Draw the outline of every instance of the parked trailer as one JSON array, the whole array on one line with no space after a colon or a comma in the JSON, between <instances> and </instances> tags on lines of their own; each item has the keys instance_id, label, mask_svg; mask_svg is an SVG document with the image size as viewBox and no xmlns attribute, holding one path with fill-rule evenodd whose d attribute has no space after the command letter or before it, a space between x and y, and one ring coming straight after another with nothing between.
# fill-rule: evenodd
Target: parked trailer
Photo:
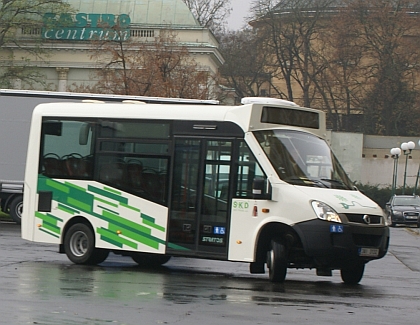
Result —
<instances>
[{"instance_id":1,"label":"parked trailer","mask_svg":"<svg viewBox=\"0 0 420 325\"><path fill-rule=\"evenodd\" d=\"M15 222L20 224L23 205L23 184L30 124L33 109L39 104L43 103L64 102L80 102L84 100L92 101L115 102L131 101L136 102L155 103L188 104L204 104L213 105L218 104L218 101L210 100L203 100L134 96L94 94L83 93L36 91L22 90L0 89L0 132L2 140L0 144L0 203L1 211L10 215Z\"/></svg>"},{"instance_id":2,"label":"parked trailer","mask_svg":"<svg viewBox=\"0 0 420 325\"><path fill-rule=\"evenodd\" d=\"M2 211L8 213L11 217L16 223L20 224L23 206L23 181L10 181L6 180L0 182L0 202Z\"/></svg>"}]
</instances>

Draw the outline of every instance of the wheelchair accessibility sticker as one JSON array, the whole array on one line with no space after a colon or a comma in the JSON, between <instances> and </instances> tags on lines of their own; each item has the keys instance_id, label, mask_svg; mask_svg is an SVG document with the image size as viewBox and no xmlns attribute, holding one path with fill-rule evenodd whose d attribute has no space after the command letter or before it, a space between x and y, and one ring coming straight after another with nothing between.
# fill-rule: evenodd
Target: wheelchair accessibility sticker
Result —
<instances>
[{"instance_id":1,"label":"wheelchair accessibility sticker","mask_svg":"<svg viewBox=\"0 0 420 325\"><path fill-rule=\"evenodd\" d=\"M331 225L330 228L330 232L333 233L343 233L344 231L344 226L340 225Z\"/></svg>"}]
</instances>

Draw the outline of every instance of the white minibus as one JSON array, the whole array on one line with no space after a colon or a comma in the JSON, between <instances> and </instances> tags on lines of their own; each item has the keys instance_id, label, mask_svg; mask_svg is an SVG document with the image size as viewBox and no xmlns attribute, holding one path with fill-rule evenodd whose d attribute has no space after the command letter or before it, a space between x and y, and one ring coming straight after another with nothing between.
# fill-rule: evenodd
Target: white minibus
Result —
<instances>
[{"instance_id":1,"label":"white minibus","mask_svg":"<svg viewBox=\"0 0 420 325\"><path fill-rule=\"evenodd\" d=\"M34 110L31 125L25 174L22 237L27 240L55 244L75 264L98 264L104 262L110 252L131 256L136 263L147 266L164 264L172 257L187 257L250 263L250 273L265 273L266 269L272 282L284 282L288 268L313 268L319 276L331 276L333 270L340 270L342 281L356 285L362 278L366 262L384 257L389 245L389 229L382 209L353 185L325 140L326 129L325 114L321 111L301 107L289 101L265 98L245 98L241 106L190 104L147 104L139 102L115 103L92 102L39 104Z\"/></svg>"}]
</instances>

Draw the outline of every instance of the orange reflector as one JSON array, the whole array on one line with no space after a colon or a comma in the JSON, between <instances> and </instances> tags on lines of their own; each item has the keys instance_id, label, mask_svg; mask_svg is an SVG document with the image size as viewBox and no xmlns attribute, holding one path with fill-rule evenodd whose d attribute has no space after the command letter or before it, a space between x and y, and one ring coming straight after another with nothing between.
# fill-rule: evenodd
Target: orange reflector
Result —
<instances>
[{"instance_id":1,"label":"orange reflector","mask_svg":"<svg viewBox=\"0 0 420 325\"><path fill-rule=\"evenodd\" d=\"M38 226L39 228L43 226L41 224L37 224L37 228Z\"/></svg>"},{"instance_id":2,"label":"orange reflector","mask_svg":"<svg viewBox=\"0 0 420 325\"><path fill-rule=\"evenodd\" d=\"M269 213L270 211L271 210L267 208L263 208L262 211L264 213Z\"/></svg>"},{"instance_id":3,"label":"orange reflector","mask_svg":"<svg viewBox=\"0 0 420 325\"><path fill-rule=\"evenodd\" d=\"M237 240L236 243L238 244L242 244L242 241L241 240Z\"/></svg>"},{"instance_id":4,"label":"orange reflector","mask_svg":"<svg viewBox=\"0 0 420 325\"><path fill-rule=\"evenodd\" d=\"M119 230L117 230L117 234L120 235L122 232Z\"/></svg>"}]
</instances>

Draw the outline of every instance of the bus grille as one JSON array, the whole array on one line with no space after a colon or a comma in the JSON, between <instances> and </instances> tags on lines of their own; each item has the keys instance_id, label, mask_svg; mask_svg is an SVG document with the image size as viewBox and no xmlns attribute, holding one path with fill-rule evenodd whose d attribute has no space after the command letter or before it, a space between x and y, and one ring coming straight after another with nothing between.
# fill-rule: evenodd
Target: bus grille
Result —
<instances>
[{"instance_id":1,"label":"bus grille","mask_svg":"<svg viewBox=\"0 0 420 325\"><path fill-rule=\"evenodd\" d=\"M346 214L346 216L349 222L355 223L366 224L366 223L364 220L364 214ZM371 224L381 224L382 218L382 216L373 215L369 215L370 223Z\"/></svg>"}]
</instances>

